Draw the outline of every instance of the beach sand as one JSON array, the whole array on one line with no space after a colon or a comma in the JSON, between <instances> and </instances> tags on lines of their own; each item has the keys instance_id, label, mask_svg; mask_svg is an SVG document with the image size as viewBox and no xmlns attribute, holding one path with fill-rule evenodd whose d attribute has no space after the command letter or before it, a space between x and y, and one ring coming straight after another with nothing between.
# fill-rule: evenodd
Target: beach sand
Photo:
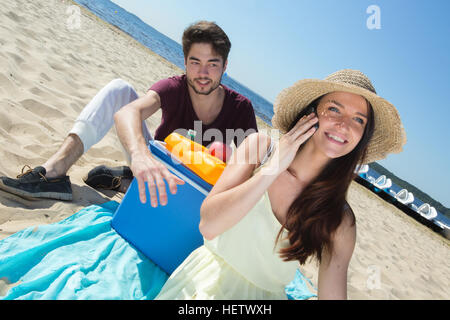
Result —
<instances>
[{"instance_id":1,"label":"beach sand","mask_svg":"<svg viewBox=\"0 0 450 320\"><path fill-rule=\"evenodd\" d=\"M140 95L144 94L151 84L161 79L183 73L180 69L143 46L123 32L99 19L81 7L80 28L71 30L68 11L74 3L67 1L3 1L0 12L0 175L16 176L25 164L32 167L40 165L55 152L71 128L76 117L98 90L115 78L121 78L132 84ZM348 273L348 299L450 299L450 241L421 225L393 206L385 202L358 184L353 182L347 198L357 217L357 242ZM102 141L90 149L71 169L69 173L73 186L73 202L46 200L28 200L0 191L0 240L27 227L58 222L86 206L113 200L120 201L124 195L106 191L100 193L83 183L82 178L91 168L101 164L113 166L125 165L125 160L113 128ZM311 261L302 270L317 285L317 265ZM161 118L160 111L146 121L153 133ZM267 128L266 124L259 120L259 128Z\"/></svg>"}]
</instances>

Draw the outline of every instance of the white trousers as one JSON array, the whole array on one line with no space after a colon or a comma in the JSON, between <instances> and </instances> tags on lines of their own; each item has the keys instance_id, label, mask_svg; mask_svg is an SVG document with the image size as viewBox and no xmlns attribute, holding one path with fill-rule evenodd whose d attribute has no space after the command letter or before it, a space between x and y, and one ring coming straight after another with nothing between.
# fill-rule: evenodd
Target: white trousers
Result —
<instances>
[{"instance_id":1,"label":"white trousers","mask_svg":"<svg viewBox=\"0 0 450 320\"><path fill-rule=\"evenodd\" d=\"M82 141L84 149L84 153L88 151L91 147L97 143L104 137L114 124L114 114L124 106L137 99L138 95L132 86L122 79L115 79L102 88L85 107L77 118L73 127L69 133L76 134ZM143 120L142 127L145 141L154 140Z\"/></svg>"}]
</instances>

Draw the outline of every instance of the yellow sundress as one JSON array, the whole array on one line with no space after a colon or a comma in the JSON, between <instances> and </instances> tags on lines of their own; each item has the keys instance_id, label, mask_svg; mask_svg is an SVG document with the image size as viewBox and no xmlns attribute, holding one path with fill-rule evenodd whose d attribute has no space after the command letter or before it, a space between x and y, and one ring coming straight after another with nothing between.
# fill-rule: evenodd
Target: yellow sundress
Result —
<instances>
[{"instance_id":1,"label":"yellow sundress","mask_svg":"<svg viewBox=\"0 0 450 320\"><path fill-rule=\"evenodd\" d=\"M156 299L253 299L257 300L272 299L288 299L284 290L287 284L294 279L296 270L299 266L299 261L292 261L286 262L281 259L278 252L281 247L288 245L288 240L280 240L275 247L275 240L281 225L273 213L267 191L245 217L230 229L210 241L204 239L204 245L192 252L186 259L173 273L163 287ZM281 239L285 236L288 231L284 230Z\"/></svg>"}]
</instances>

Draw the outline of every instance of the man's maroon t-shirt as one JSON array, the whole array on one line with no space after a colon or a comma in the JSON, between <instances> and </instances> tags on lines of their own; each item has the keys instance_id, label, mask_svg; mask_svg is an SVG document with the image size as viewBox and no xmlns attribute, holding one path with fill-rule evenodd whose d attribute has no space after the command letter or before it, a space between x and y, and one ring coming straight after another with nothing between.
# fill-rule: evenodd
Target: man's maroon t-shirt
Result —
<instances>
[{"instance_id":1,"label":"man's maroon t-shirt","mask_svg":"<svg viewBox=\"0 0 450 320\"><path fill-rule=\"evenodd\" d=\"M207 130L213 128L220 130L225 143L230 144L232 139L237 147L243 140L242 134L234 136L229 131L227 140L227 133L226 129L242 129L241 132L245 132L249 129L254 129L248 131L246 135L257 130L256 120L252 104L247 98L221 84L225 91L225 96L223 106L217 118L211 123L207 125L201 124L201 132L198 133L200 126L194 127L194 121L200 121L193 108L189 93L186 75L180 75L161 80L151 86L149 90L152 90L158 93L161 101L162 117L160 126L156 129L155 136L155 140L164 140L171 133L178 129L192 129L197 131L196 141L201 142L205 146L219 138L207 134Z\"/></svg>"}]
</instances>

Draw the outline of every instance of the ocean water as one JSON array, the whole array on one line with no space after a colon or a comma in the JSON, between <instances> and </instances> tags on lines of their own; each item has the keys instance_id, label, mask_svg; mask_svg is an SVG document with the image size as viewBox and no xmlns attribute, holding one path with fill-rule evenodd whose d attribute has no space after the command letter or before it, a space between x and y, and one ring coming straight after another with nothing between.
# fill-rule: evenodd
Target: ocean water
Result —
<instances>
[{"instance_id":1,"label":"ocean water","mask_svg":"<svg viewBox=\"0 0 450 320\"><path fill-rule=\"evenodd\" d=\"M181 45L158 31L144 22L138 17L112 2L108 0L74 0L88 9L102 19L116 26L147 47L156 53L184 70L184 57ZM268 101L231 77L225 74L222 79L222 83L251 100L256 114L267 123L271 125L271 119L273 115L273 104ZM450 219L439 212L435 220L441 221L450 227ZM381 175L373 169L369 169L369 175L377 178ZM396 192L400 191L402 187L393 184L391 189ZM415 197L414 203L418 208L423 202Z\"/></svg>"}]
</instances>

